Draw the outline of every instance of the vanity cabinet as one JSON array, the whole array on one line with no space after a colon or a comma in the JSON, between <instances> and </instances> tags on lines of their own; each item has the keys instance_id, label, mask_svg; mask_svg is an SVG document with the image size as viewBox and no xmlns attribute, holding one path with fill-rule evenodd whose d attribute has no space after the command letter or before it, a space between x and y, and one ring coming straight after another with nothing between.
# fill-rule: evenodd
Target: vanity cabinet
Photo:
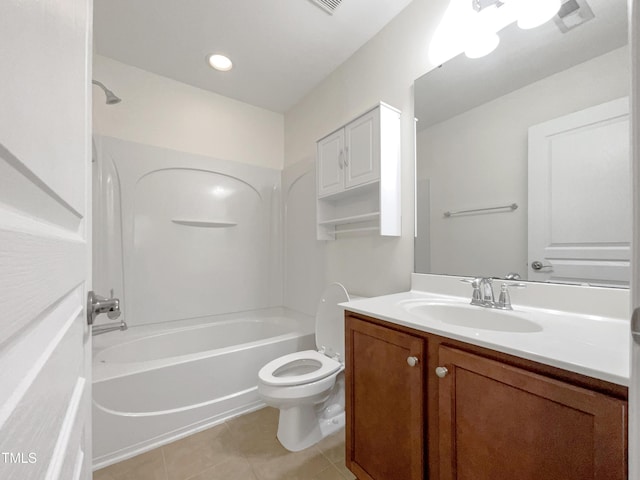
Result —
<instances>
[{"instance_id":1,"label":"vanity cabinet","mask_svg":"<svg viewBox=\"0 0 640 480\"><path fill-rule=\"evenodd\" d=\"M484 348L415 330L347 311L346 320L347 466L360 480L430 479L449 480L496 480L501 479L536 480L623 480L627 478L627 391L624 387ZM409 357L417 357L417 363L411 368L407 362Z\"/></svg>"},{"instance_id":2,"label":"vanity cabinet","mask_svg":"<svg viewBox=\"0 0 640 480\"><path fill-rule=\"evenodd\" d=\"M348 316L346 328L346 382L348 386L346 398L346 435L347 467L361 480L393 479L420 480L424 478L424 441L423 430L425 422L424 379L424 360L425 356L424 339L386 328Z\"/></svg>"},{"instance_id":3,"label":"vanity cabinet","mask_svg":"<svg viewBox=\"0 0 640 480\"><path fill-rule=\"evenodd\" d=\"M521 480L548 479L624 479L626 470L624 418L627 406L621 400L453 348L440 345L438 353L438 363L448 370L439 383L438 413L440 448L440 480L464 479L487 480L516 478Z\"/></svg>"},{"instance_id":4,"label":"vanity cabinet","mask_svg":"<svg viewBox=\"0 0 640 480\"><path fill-rule=\"evenodd\" d=\"M356 228L360 231L368 230L377 231L383 235L396 236L400 234L400 112L384 103L380 104L317 142L317 194L318 240L335 239L335 234Z\"/></svg>"}]
</instances>

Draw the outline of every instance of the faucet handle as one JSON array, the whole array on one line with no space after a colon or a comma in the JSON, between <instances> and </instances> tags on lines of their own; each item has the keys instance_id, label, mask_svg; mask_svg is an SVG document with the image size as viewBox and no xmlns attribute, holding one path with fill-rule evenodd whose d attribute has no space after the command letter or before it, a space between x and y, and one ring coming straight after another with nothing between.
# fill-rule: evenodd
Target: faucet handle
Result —
<instances>
[{"instance_id":1,"label":"faucet handle","mask_svg":"<svg viewBox=\"0 0 640 480\"><path fill-rule=\"evenodd\" d=\"M502 283L498 301L496 305L496 308L504 310L512 310L511 302L509 293L508 288L509 285L506 283Z\"/></svg>"},{"instance_id":2,"label":"faucet handle","mask_svg":"<svg viewBox=\"0 0 640 480\"><path fill-rule=\"evenodd\" d=\"M470 278L461 279L462 282L466 283L470 283L473 289L472 299L470 303L473 305L482 305L482 294L481 287L483 279L481 277L477 277L472 279Z\"/></svg>"},{"instance_id":3,"label":"faucet handle","mask_svg":"<svg viewBox=\"0 0 640 480\"><path fill-rule=\"evenodd\" d=\"M512 306L509 292L508 287L525 288L527 285L523 283L515 282L502 282L501 288L496 308L504 310L513 310Z\"/></svg>"}]
</instances>

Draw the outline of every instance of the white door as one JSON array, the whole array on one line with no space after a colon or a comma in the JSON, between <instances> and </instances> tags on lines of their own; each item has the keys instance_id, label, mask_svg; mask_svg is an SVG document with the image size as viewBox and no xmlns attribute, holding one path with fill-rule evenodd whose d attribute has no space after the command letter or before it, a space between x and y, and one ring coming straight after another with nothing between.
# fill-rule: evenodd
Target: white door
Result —
<instances>
[{"instance_id":1,"label":"white door","mask_svg":"<svg viewBox=\"0 0 640 480\"><path fill-rule=\"evenodd\" d=\"M90 421L90 339L84 309L90 276L90 149L90 110L92 7L91 0L0 1L0 181L0 478L4 480L91 479Z\"/></svg>"},{"instance_id":2,"label":"white door","mask_svg":"<svg viewBox=\"0 0 640 480\"><path fill-rule=\"evenodd\" d=\"M380 176L380 109L376 108L345 126L345 187L349 188L379 180Z\"/></svg>"},{"instance_id":3,"label":"white door","mask_svg":"<svg viewBox=\"0 0 640 480\"><path fill-rule=\"evenodd\" d=\"M317 170L318 196L324 196L339 192L344 189L344 130L341 129L319 141L317 145Z\"/></svg>"},{"instance_id":4,"label":"white door","mask_svg":"<svg viewBox=\"0 0 640 480\"><path fill-rule=\"evenodd\" d=\"M627 97L576 112L529 128L528 193L528 280L580 283L599 285L627 285L630 279L631 203L629 136L629 105Z\"/></svg>"}]
</instances>

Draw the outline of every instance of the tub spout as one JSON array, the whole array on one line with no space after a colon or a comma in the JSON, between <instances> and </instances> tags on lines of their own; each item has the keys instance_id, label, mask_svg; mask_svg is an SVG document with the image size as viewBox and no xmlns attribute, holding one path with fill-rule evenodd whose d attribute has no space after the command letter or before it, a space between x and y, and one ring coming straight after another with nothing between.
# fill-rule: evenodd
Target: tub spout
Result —
<instances>
[{"instance_id":1,"label":"tub spout","mask_svg":"<svg viewBox=\"0 0 640 480\"><path fill-rule=\"evenodd\" d=\"M106 333L117 330L121 330L123 331L128 329L127 324L123 321L117 322L100 325L94 325L92 328L92 335L94 336Z\"/></svg>"}]
</instances>

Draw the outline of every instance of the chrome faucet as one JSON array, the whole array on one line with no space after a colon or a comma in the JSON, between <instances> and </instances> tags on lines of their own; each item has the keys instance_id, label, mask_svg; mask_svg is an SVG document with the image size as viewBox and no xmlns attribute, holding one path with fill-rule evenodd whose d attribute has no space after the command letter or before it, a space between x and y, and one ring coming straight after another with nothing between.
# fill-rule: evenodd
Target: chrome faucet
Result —
<instances>
[{"instance_id":1,"label":"chrome faucet","mask_svg":"<svg viewBox=\"0 0 640 480\"><path fill-rule=\"evenodd\" d=\"M95 319L99 314L106 313L110 319L117 319L121 314L119 298L113 298L113 288L111 291L111 298L108 299L96 294L92 291L88 292L87 307L87 321L89 325L93 325ZM116 330L125 330L128 328L126 322L123 321L119 322L114 322L93 327L92 331L92 335L97 335Z\"/></svg>"},{"instance_id":2,"label":"chrome faucet","mask_svg":"<svg viewBox=\"0 0 640 480\"><path fill-rule=\"evenodd\" d=\"M480 284L482 297L482 306L491 308L495 306L494 294L493 289L493 279L489 278L481 278Z\"/></svg>"},{"instance_id":3,"label":"chrome faucet","mask_svg":"<svg viewBox=\"0 0 640 480\"><path fill-rule=\"evenodd\" d=\"M108 314L107 315L109 319L115 319L119 317L121 312L120 311L119 299L115 298L111 298L107 299L98 295L94 294L93 308L93 312L94 320L97 315L104 313Z\"/></svg>"},{"instance_id":4,"label":"chrome faucet","mask_svg":"<svg viewBox=\"0 0 640 480\"><path fill-rule=\"evenodd\" d=\"M493 278L477 277L471 280L465 279L461 281L471 283L473 289L471 305L476 305L488 308L494 308L504 310L512 310L512 307L508 287L513 286L523 288L527 284L512 282L506 282L502 283L500 292L497 303L495 300L493 288Z\"/></svg>"}]
</instances>

